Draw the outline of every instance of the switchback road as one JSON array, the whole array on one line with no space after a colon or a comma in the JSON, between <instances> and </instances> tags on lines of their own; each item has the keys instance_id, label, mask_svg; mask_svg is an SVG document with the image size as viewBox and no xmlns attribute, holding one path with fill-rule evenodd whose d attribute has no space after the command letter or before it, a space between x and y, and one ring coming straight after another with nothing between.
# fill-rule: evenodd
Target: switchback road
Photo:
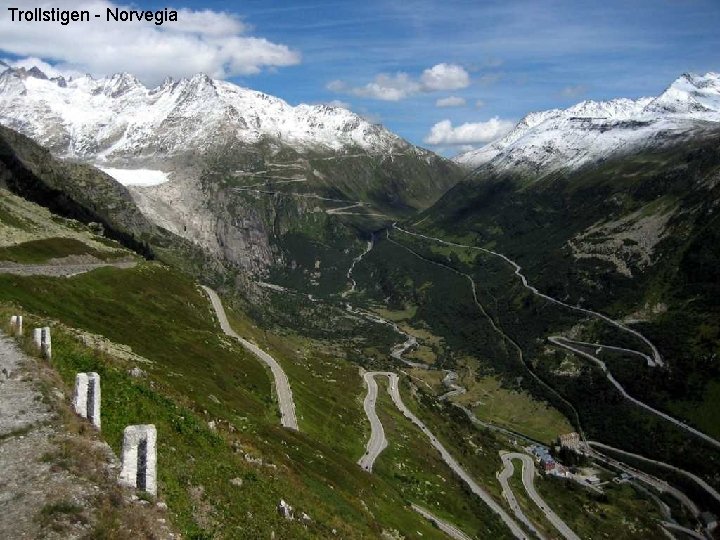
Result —
<instances>
[{"instance_id":1,"label":"switchback road","mask_svg":"<svg viewBox=\"0 0 720 540\"><path fill-rule=\"evenodd\" d=\"M536 472L533 460L530 456L520 453L504 453L501 457L505 467L501 475L507 472L503 486L503 491L510 490L507 480L512 476L514 469L512 460L516 459L522 461L522 481L526 491L531 500L538 506L548 520L558 531L562 536L568 540L581 540L570 528L547 504L537 492L534 485L534 480ZM536 533L541 537L540 533Z\"/></svg>"},{"instance_id":2,"label":"switchback road","mask_svg":"<svg viewBox=\"0 0 720 540\"><path fill-rule=\"evenodd\" d=\"M287 376L278 362L270 355L251 342L241 337L231 328L221 301L216 292L208 287L201 286L210 299L223 331L227 335L234 338L240 342L242 346L252 353L264 363L270 367L274 380L277 397L281 415L281 424L287 428L299 431L291 387Z\"/></svg>"},{"instance_id":3,"label":"switchback road","mask_svg":"<svg viewBox=\"0 0 720 540\"><path fill-rule=\"evenodd\" d=\"M398 410L427 436L432 446L439 452L441 457L450 468L468 487L474 493L506 524L516 538L524 540L529 540L528 536L513 518L468 474L423 422L407 408L402 400L399 390L399 379L397 373L387 372L367 372L366 379L373 378L377 375L387 376L389 380L388 390L393 401ZM373 421L370 420L372 426Z\"/></svg>"}]
</instances>

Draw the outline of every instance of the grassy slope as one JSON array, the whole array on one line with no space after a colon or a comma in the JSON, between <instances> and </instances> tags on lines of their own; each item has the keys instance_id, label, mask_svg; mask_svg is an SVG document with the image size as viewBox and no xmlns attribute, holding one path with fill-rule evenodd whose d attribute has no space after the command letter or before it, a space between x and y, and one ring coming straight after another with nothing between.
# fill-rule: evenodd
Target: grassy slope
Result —
<instances>
[{"instance_id":1,"label":"grassy slope","mask_svg":"<svg viewBox=\"0 0 720 540\"><path fill-rule=\"evenodd\" d=\"M48 239L36 240L0 248L0 261L9 261L26 264L37 264L44 263L51 259L75 255L88 255L105 260L111 258L112 254L95 250L81 241L70 238L46 238ZM123 255L123 251L117 251L115 255Z\"/></svg>"},{"instance_id":2,"label":"grassy slope","mask_svg":"<svg viewBox=\"0 0 720 540\"><path fill-rule=\"evenodd\" d=\"M509 532L497 523L497 519L490 511L448 468L418 429L399 412L387 393L387 378L378 378L379 392L377 407L390 445L378 458L374 470L379 475L394 479L406 499L428 509L438 516L447 520L473 536L483 538L509 537Z\"/></svg>"},{"instance_id":3,"label":"grassy slope","mask_svg":"<svg viewBox=\"0 0 720 540\"><path fill-rule=\"evenodd\" d=\"M424 532L425 537L433 537L432 528L404 506L405 496L396 487L395 477L369 476L355 465L367 435L360 408L363 389L357 368L339 359L321 354L302 338L267 336L268 347L285 365L293 383L303 434L295 435L277 427L277 412L269 398L271 391L267 374L260 364L234 344L218 336L205 299L192 282L159 265L147 263L133 270L103 269L71 279L0 276L0 298L41 316L53 318L131 346L135 352L155 362L151 367L140 366L149 373L149 382L134 380L111 361L81 348L59 335L54 343L55 361L69 385L76 370L99 370L104 382L104 433L117 452L123 427L129 423L155 422L160 432L161 489L183 530L189 533L265 530L274 527L281 531L289 526L275 518L274 505L283 496L325 525L343 531L346 537L373 536L382 528ZM249 453L279 466L278 472L250 466L230 450L235 440ZM255 494L251 502L228 486L228 480L242 477ZM197 520L192 511L198 492L211 510L209 521ZM219 434L207 429L207 420L221 420ZM295 363L298 347L305 360ZM361 497L374 517L370 516L360 501ZM293 529L293 535L302 536L302 531ZM321 527L311 534L324 534ZM337 367L328 371L331 360Z\"/></svg>"}]
</instances>

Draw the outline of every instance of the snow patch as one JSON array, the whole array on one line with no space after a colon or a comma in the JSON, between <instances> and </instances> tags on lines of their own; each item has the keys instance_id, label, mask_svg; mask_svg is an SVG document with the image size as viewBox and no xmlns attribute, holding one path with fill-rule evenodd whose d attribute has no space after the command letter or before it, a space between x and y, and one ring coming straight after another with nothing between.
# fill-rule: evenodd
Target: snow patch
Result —
<instances>
[{"instance_id":1,"label":"snow patch","mask_svg":"<svg viewBox=\"0 0 720 540\"><path fill-rule=\"evenodd\" d=\"M125 186L153 186L162 184L169 181L168 174L160 170L140 169L129 169L99 168L104 172Z\"/></svg>"}]
</instances>

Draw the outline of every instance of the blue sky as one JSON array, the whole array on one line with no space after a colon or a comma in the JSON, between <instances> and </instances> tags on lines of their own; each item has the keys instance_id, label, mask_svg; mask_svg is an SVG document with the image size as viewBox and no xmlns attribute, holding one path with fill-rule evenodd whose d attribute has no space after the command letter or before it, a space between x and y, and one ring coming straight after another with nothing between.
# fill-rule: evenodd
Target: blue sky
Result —
<instances>
[{"instance_id":1,"label":"blue sky","mask_svg":"<svg viewBox=\"0 0 720 540\"><path fill-rule=\"evenodd\" d=\"M498 133L530 111L570 105L580 100L656 95L682 72L720 71L720 0L562 0L530 1L436 0L288 1L248 0L240 2L179 0L171 4L176 8L219 11L217 20L195 31L225 55L222 60L208 60L208 72L219 62L227 66L234 56L242 57L234 68L226 68L222 75L234 82L284 98L294 104L339 101L414 142L452 155L461 147L444 142L431 147L426 141L433 124L449 120L452 127L465 123L481 125L472 143L479 147L495 133L486 122L494 118ZM0 27L0 58L37 57L59 67L85 71L132 70L133 62L89 57L87 51L73 49L62 36L74 30L55 25L48 31L61 42L43 50L18 25L11 28ZM127 51L111 47L108 53L135 60L143 80L185 75L181 70L203 65L203 58L179 48L173 61L172 50L158 59L139 48ZM427 82L422 73L441 64L439 83ZM174 34L165 27L157 30L159 51ZM238 36L256 41L238 41L235 49L227 50L217 43ZM212 24L220 25L225 20L235 21L236 26L214 35ZM135 6L145 9L165 8L165 2L138 2ZM447 108L436 105L443 98L447 104L466 104ZM96 40L119 38L107 31ZM10 3L0 0L3 13ZM107 0L86 0L98 4ZM63 5L61 0L47 5Z\"/></svg>"}]
</instances>

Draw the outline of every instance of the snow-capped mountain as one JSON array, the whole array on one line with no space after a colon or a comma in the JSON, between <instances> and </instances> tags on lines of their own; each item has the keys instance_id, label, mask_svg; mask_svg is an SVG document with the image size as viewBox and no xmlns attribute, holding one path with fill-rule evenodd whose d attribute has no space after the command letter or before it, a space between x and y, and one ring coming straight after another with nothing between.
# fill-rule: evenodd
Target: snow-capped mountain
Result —
<instances>
[{"instance_id":1,"label":"snow-capped mountain","mask_svg":"<svg viewBox=\"0 0 720 540\"><path fill-rule=\"evenodd\" d=\"M337 151L350 146L359 147L371 153L383 153L396 146L409 147L399 137L345 109L320 105L299 105L294 107L280 99L199 74L189 79L169 80L157 88L147 88L131 74L117 74L109 78L95 79L89 76L66 80L62 78L50 79L36 67L29 70L9 68L0 75L0 122L29 136L58 154L101 163L130 157L170 155L187 151L198 151L229 140L252 144L267 138L298 148Z\"/></svg>"},{"instance_id":2,"label":"snow-capped mountain","mask_svg":"<svg viewBox=\"0 0 720 540\"><path fill-rule=\"evenodd\" d=\"M702 76L686 74L677 79L658 97L633 100L624 98L601 102L585 101L563 110L557 109L532 113L523 118L508 135L479 149L459 155L453 160L462 165L475 168L484 165L496 171L513 170L528 173L545 173L565 168L573 169L617 154L665 144L713 125L720 123L720 73L708 73Z\"/></svg>"}]
</instances>

